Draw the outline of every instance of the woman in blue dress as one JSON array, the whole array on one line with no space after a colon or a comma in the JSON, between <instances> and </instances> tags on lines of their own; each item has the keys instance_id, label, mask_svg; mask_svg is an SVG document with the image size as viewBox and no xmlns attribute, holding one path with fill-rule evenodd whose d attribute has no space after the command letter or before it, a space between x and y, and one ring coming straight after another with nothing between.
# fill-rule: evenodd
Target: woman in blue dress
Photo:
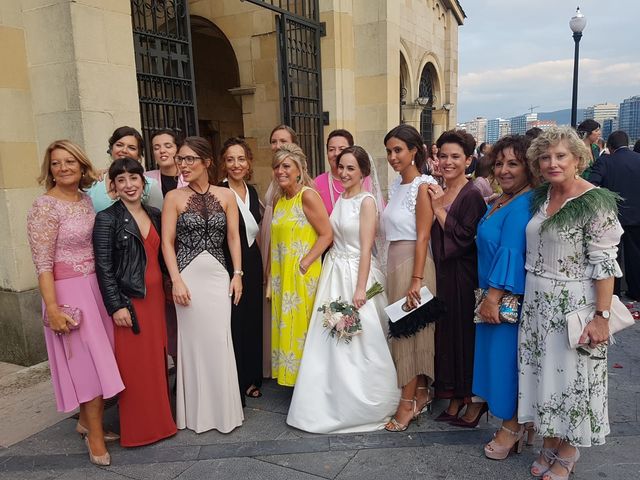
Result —
<instances>
[{"instance_id":1,"label":"woman in blue dress","mask_svg":"<svg viewBox=\"0 0 640 480\"><path fill-rule=\"evenodd\" d=\"M479 288L488 289L487 295L480 305L478 311L484 322L476 325L473 385L473 393L485 399L492 414L503 420L501 427L484 449L487 458L504 460L512 449L521 450L524 428L517 422L518 368L517 361L518 323L501 323L499 317L499 306L503 295L507 293L523 295L526 272L524 267L526 250L525 231L530 215L531 189L535 181L526 159L529 140L519 135L505 136L497 142L492 151L493 163L493 175L504 192L488 208L478 227L477 234Z\"/></svg>"}]
</instances>

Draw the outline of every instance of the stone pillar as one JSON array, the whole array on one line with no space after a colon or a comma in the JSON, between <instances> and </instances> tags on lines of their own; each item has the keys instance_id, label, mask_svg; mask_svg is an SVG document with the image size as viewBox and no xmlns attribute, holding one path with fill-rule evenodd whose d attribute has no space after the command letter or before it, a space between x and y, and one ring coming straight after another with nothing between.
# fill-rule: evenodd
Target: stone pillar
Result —
<instances>
[{"instance_id":1,"label":"stone pillar","mask_svg":"<svg viewBox=\"0 0 640 480\"><path fill-rule=\"evenodd\" d=\"M354 134L356 143L368 148L357 134L356 115L355 60L353 6L351 2L344 2L337 0L322 0L320 4L320 20L326 24L326 35L321 40L322 79L323 85L323 110L329 112L329 124L324 129L324 139L334 129L343 128L348 130ZM330 168L325 158L326 169Z\"/></svg>"},{"instance_id":2,"label":"stone pillar","mask_svg":"<svg viewBox=\"0 0 640 480\"><path fill-rule=\"evenodd\" d=\"M5 62L0 72L0 172L0 228L3 233L0 245L3 254L0 258L0 351L0 360L27 365L46 359L42 333L39 292L26 235L26 215L34 199L43 189L36 184L43 152L52 140L68 138L80 144L98 166L107 164L106 140L116 126L126 124L140 126L129 0L67 0L4 0L0 5L0 57Z\"/></svg>"}]
</instances>

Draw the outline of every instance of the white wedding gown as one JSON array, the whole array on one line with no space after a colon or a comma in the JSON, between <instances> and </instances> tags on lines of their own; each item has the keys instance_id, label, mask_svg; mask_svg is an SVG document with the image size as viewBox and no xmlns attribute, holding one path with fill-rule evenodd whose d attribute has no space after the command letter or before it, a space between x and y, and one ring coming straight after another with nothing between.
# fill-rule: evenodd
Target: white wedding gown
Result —
<instances>
[{"instance_id":1,"label":"white wedding gown","mask_svg":"<svg viewBox=\"0 0 640 480\"><path fill-rule=\"evenodd\" d=\"M325 301L340 298L348 302L352 301L357 281L360 252L359 219L361 202L367 196L374 198L370 193L364 192L349 199L339 198L330 217L334 235L334 243L324 260L300 367L286 423L301 430L316 433L336 433L363 432L381 429L395 411L400 397L395 368L386 338L387 322L383 309L387 305L385 293L380 294L365 303L360 312L363 331L348 344L331 337L322 325L324 319L318 309ZM385 278L373 258L366 287L371 287L376 281L385 286Z\"/></svg>"}]
</instances>

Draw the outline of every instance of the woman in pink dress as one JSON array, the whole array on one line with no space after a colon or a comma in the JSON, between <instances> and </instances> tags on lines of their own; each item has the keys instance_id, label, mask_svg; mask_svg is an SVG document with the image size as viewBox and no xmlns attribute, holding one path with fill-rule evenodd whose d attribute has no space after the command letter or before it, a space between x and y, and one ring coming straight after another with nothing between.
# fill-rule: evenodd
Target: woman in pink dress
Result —
<instances>
[{"instance_id":1,"label":"woman in pink dress","mask_svg":"<svg viewBox=\"0 0 640 480\"><path fill-rule=\"evenodd\" d=\"M91 162L78 146L67 140L59 140L51 144L46 150L39 180L48 191L35 200L27 219L28 235L43 302L44 333L57 407L59 411L70 412L80 407L80 415L77 430L84 437L91 462L98 465L110 465L110 456L105 445L105 439L117 439L116 435L105 435L102 424L104 398L111 398L124 389L113 351L113 328L112 321L105 309L95 273L92 233L95 217L95 213L89 196L84 191L95 181L96 175ZM79 315L72 314L72 309L79 311Z\"/></svg>"},{"instance_id":2,"label":"woman in pink dress","mask_svg":"<svg viewBox=\"0 0 640 480\"><path fill-rule=\"evenodd\" d=\"M315 187L322 199L328 214L331 215L334 207L340 195L345 191L339 178L336 159L343 150L354 145L354 140L352 135L349 131L342 129L337 129L329 133L327 140L327 157L330 168L330 171L318 175L314 180ZM365 177L363 185L365 191L371 191L371 178Z\"/></svg>"}]
</instances>

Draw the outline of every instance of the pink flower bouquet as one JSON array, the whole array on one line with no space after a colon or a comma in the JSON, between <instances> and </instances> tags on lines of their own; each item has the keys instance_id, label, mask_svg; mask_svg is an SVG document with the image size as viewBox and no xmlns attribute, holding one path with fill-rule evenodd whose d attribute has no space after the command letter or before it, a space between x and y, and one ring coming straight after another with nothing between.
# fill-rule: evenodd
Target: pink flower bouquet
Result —
<instances>
[{"instance_id":1,"label":"pink flower bouquet","mask_svg":"<svg viewBox=\"0 0 640 480\"><path fill-rule=\"evenodd\" d=\"M318 311L323 313L323 326L328 332L331 337L337 337L338 342L341 340L348 344L354 336L359 334L363 331L358 309L353 305L344 301L339 297L337 300L327 301L318 308ZM367 300L384 291L382 286L379 282L375 282L365 293Z\"/></svg>"}]
</instances>

